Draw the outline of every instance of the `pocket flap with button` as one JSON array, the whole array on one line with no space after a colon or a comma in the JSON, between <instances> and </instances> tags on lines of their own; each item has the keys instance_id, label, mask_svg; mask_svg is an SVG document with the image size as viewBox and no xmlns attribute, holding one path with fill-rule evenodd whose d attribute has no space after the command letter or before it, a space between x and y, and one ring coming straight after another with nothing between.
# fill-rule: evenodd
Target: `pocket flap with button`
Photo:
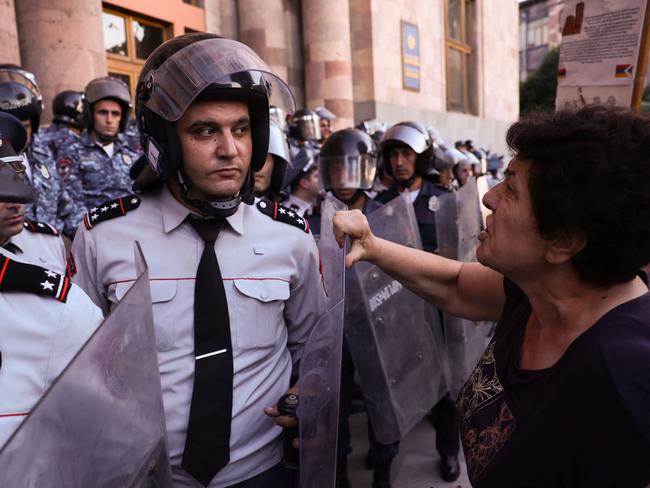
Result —
<instances>
[{"instance_id":1,"label":"pocket flap with button","mask_svg":"<svg viewBox=\"0 0 650 488\"><path fill-rule=\"evenodd\" d=\"M151 298L153 303L161 302L165 302L170 300L176 295L177 289L177 280L150 280Z\"/></svg>"},{"instance_id":2,"label":"pocket flap with button","mask_svg":"<svg viewBox=\"0 0 650 488\"><path fill-rule=\"evenodd\" d=\"M177 284L175 280L166 280L164 281L150 281L151 299L152 303L161 302L165 302L170 300L175 296L177 288ZM115 296L119 303L124 296L135 282L130 281L129 282L117 283L115 287Z\"/></svg>"},{"instance_id":3,"label":"pocket flap with button","mask_svg":"<svg viewBox=\"0 0 650 488\"><path fill-rule=\"evenodd\" d=\"M290 295L290 289L288 282L279 280L241 279L237 279L233 281L238 291L247 296L265 302L269 302L277 300L287 300Z\"/></svg>"}]
</instances>

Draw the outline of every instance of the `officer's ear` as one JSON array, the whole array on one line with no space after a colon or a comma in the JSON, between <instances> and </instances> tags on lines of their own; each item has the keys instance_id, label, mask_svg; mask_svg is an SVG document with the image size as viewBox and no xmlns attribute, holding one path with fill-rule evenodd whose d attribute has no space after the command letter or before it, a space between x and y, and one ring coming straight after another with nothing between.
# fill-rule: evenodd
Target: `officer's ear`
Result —
<instances>
[{"instance_id":1,"label":"officer's ear","mask_svg":"<svg viewBox=\"0 0 650 488\"><path fill-rule=\"evenodd\" d=\"M308 185L308 178L304 177L301 177L298 184L299 188L303 189L307 189Z\"/></svg>"}]
</instances>

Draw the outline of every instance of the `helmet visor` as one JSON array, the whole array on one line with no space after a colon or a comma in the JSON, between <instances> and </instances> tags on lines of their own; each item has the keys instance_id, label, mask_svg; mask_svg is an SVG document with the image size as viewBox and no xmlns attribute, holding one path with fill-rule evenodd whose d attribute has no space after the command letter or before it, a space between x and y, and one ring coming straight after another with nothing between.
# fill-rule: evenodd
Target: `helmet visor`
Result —
<instances>
[{"instance_id":1,"label":"helmet visor","mask_svg":"<svg viewBox=\"0 0 650 488\"><path fill-rule=\"evenodd\" d=\"M322 137L320 126L320 118L316 115L303 115L298 117L294 118L293 123L297 126L299 135L302 140L320 140Z\"/></svg>"},{"instance_id":2,"label":"helmet visor","mask_svg":"<svg viewBox=\"0 0 650 488\"><path fill-rule=\"evenodd\" d=\"M369 190L373 187L376 171L376 160L374 156L366 154L364 155L319 157L320 182L325 190L355 189Z\"/></svg>"},{"instance_id":3,"label":"helmet visor","mask_svg":"<svg viewBox=\"0 0 650 488\"><path fill-rule=\"evenodd\" d=\"M429 146L428 141L426 136L416 129L407 125L398 124L388 129L383 138L380 145L384 148L392 143L399 142L408 146L418 154L423 153Z\"/></svg>"},{"instance_id":4,"label":"helmet visor","mask_svg":"<svg viewBox=\"0 0 650 488\"><path fill-rule=\"evenodd\" d=\"M285 82L271 72L270 68L248 47L236 41L228 39L206 39L189 45L169 57L161 66L147 74L144 79L145 106L166 120L172 122L178 120L201 92L211 85L227 88L235 88L254 91L266 95L270 104L292 113L295 106L292 94Z\"/></svg>"},{"instance_id":5,"label":"helmet visor","mask_svg":"<svg viewBox=\"0 0 650 488\"><path fill-rule=\"evenodd\" d=\"M10 164L0 163L0 202L19 203L29 203L34 201L34 193L31 187L24 179L24 166L23 173L17 173Z\"/></svg>"},{"instance_id":6,"label":"helmet visor","mask_svg":"<svg viewBox=\"0 0 650 488\"><path fill-rule=\"evenodd\" d=\"M5 69L0 69L0 84L9 83L17 83L26 87L40 100L43 100L39 89L33 81L24 75L11 70Z\"/></svg>"}]
</instances>

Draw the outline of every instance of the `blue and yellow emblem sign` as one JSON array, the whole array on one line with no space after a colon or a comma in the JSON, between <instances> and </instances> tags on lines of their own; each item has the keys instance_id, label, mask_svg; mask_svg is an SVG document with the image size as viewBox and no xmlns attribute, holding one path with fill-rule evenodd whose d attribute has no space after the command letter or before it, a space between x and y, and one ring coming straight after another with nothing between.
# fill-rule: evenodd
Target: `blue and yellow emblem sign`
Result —
<instances>
[{"instance_id":1,"label":"blue and yellow emblem sign","mask_svg":"<svg viewBox=\"0 0 650 488\"><path fill-rule=\"evenodd\" d=\"M402 42L403 86L407 90L420 91L420 67L419 40L418 29L416 25L402 21Z\"/></svg>"}]
</instances>

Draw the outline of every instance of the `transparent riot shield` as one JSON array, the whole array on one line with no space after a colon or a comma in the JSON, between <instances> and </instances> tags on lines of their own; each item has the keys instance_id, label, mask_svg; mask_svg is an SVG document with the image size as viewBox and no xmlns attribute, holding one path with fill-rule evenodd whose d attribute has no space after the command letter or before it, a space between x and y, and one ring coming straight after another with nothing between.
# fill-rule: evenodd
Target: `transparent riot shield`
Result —
<instances>
[{"instance_id":1,"label":"transparent riot shield","mask_svg":"<svg viewBox=\"0 0 650 488\"><path fill-rule=\"evenodd\" d=\"M122 300L88 340L5 445L0 454L0 486L6 487L71 488L102 487L171 487L171 477L166 440L166 431L154 334L148 274L141 251L137 245L136 256L139 277Z\"/></svg>"},{"instance_id":2,"label":"transparent riot shield","mask_svg":"<svg viewBox=\"0 0 650 488\"><path fill-rule=\"evenodd\" d=\"M478 238L482 225L479 195L475 178L471 177L459 191L438 197L439 206L436 215L436 229L438 244L438 255L465 262L476 261L476 250L478 246ZM449 374L448 383L450 393L454 399L469 377L488 344L489 336L493 329L488 322L474 322L444 313L443 318L443 326L448 364L446 368Z\"/></svg>"},{"instance_id":3,"label":"transparent riot shield","mask_svg":"<svg viewBox=\"0 0 650 488\"><path fill-rule=\"evenodd\" d=\"M444 384L443 362L440 352L444 347L438 312L375 265L367 262L358 262L348 272L346 282L346 306L345 335L359 379L366 406L366 410L378 441L387 444L398 441L425 416L446 391ZM403 196L399 196L366 216L373 233L382 238L407 246L422 249L415 216L411 202Z\"/></svg>"},{"instance_id":4,"label":"transparent riot shield","mask_svg":"<svg viewBox=\"0 0 650 488\"><path fill-rule=\"evenodd\" d=\"M299 479L301 488L334 488L335 481L337 433L340 389L341 358L344 312L344 265L345 251L339 247L334 237L332 220L335 212L346 209L345 205L329 195L323 202L321 209L322 216L321 235L318 244L322 265L323 281L327 296L327 311L314 328L305 346L300 365L299 387L300 397L297 414L299 421L300 443L300 463Z\"/></svg>"}]
</instances>

